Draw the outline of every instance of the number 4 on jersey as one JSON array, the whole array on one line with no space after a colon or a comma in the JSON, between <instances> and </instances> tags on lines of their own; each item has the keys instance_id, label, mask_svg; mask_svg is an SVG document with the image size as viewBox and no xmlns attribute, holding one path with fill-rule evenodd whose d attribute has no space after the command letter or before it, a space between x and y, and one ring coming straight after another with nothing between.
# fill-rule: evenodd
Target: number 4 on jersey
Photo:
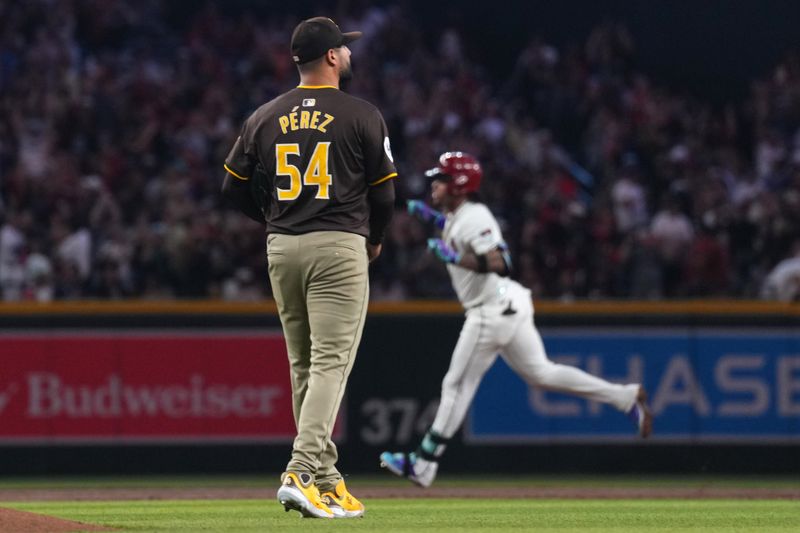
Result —
<instances>
[{"instance_id":1,"label":"number 4 on jersey","mask_svg":"<svg viewBox=\"0 0 800 533\"><path fill-rule=\"evenodd\" d=\"M330 199L329 189L332 182L332 177L329 172L329 152L330 142L318 142L315 147L301 181L300 169L287 161L290 155L300 156L300 144L294 143L276 144L276 176L290 176L290 185L288 189L277 188L278 201L291 201L296 199L300 196L303 186L316 185L318 188L315 199Z\"/></svg>"}]
</instances>

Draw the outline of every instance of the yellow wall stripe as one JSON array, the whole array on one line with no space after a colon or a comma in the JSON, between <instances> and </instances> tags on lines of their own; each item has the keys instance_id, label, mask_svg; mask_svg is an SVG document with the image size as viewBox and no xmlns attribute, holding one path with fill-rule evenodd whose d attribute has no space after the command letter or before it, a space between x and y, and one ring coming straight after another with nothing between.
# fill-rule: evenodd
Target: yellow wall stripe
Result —
<instances>
[{"instance_id":1,"label":"yellow wall stripe","mask_svg":"<svg viewBox=\"0 0 800 533\"><path fill-rule=\"evenodd\" d=\"M772 302L732 300L711 300L707 301L681 301L659 302L619 301L563 303L551 301L535 301L535 307L537 315L594 315L601 316L642 315L653 316L676 315L724 315L728 316L767 315L800 316L800 304ZM192 301L164 301L134 300L118 302L88 300L84 301L63 301L48 303L22 302L8 302L0 304L0 316L26 315L107 314L115 315L138 314L277 314L276 304L271 300L256 302ZM461 306L456 301L424 301L385 302L371 302L369 312L379 315L404 314L459 314L463 312Z\"/></svg>"},{"instance_id":2,"label":"yellow wall stripe","mask_svg":"<svg viewBox=\"0 0 800 533\"><path fill-rule=\"evenodd\" d=\"M231 174L237 178L241 180L246 181L250 179L249 177L245 177L241 176L228 167L227 164L223 164L224 168Z\"/></svg>"},{"instance_id":3,"label":"yellow wall stripe","mask_svg":"<svg viewBox=\"0 0 800 533\"><path fill-rule=\"evenodd\" d=\"M369 183L370 186L378 185L379 184L397 176L397 172L395 172L388 174L388 175L373 182Z\"/></svg>"}]
</instances>

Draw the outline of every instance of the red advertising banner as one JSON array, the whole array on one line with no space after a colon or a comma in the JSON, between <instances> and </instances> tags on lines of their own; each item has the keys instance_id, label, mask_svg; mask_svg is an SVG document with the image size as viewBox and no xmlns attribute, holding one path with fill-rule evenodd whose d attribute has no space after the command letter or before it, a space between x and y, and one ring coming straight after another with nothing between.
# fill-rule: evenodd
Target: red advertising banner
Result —
<instances>
[{"instance_id":1,"label":"red advertising banner","mask_svg":"<svg viewBox=\"0 0 800 533\"><path fill-rule=\"evenodd\" d=\"M286 348L281 333L185 331L127 331L27 334L5 334L0 337L0 443L36 443L239 442L291 442L295 434Z\"/></svg>"}]
</instances>

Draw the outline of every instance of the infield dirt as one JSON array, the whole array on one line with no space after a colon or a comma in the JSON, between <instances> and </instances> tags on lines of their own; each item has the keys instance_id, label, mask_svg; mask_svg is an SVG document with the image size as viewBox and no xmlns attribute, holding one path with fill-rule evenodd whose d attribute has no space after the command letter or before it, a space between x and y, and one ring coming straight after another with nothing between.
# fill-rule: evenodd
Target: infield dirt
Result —
<instances>
[{"instance_id":1,"label":"infield dirt","mask_svg":"<svg viewBox=\"0 0 800 533\"><path fill-rule=\"evenodd\" d=\"M64 533L80 531L115 531L114 529L96 525L60 519L55 517L28 512L4 508L0 508L0 531L4 532L25 533Z\"/></svg>"}]
</instances>

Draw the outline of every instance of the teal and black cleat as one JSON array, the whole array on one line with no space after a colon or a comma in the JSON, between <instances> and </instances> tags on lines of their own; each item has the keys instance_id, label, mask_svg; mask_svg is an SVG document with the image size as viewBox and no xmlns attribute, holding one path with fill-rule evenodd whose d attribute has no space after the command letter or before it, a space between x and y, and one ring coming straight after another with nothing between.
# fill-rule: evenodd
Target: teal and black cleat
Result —
<instances>
[{"instance_id":1,"label":"teal and black cleat","mask_svg":"<svg viewBox=\"0 0 800 533\"><path fill-rule=\"evenodd\" d=\"M414 453L401 453L403 452L392 453L387 451L380 454L380 466L386 469L397 476L406 478L416 485L427 488L434 482L438 468L438 462L429 461L420 458Z\"/></svg>"}]
</instances>

